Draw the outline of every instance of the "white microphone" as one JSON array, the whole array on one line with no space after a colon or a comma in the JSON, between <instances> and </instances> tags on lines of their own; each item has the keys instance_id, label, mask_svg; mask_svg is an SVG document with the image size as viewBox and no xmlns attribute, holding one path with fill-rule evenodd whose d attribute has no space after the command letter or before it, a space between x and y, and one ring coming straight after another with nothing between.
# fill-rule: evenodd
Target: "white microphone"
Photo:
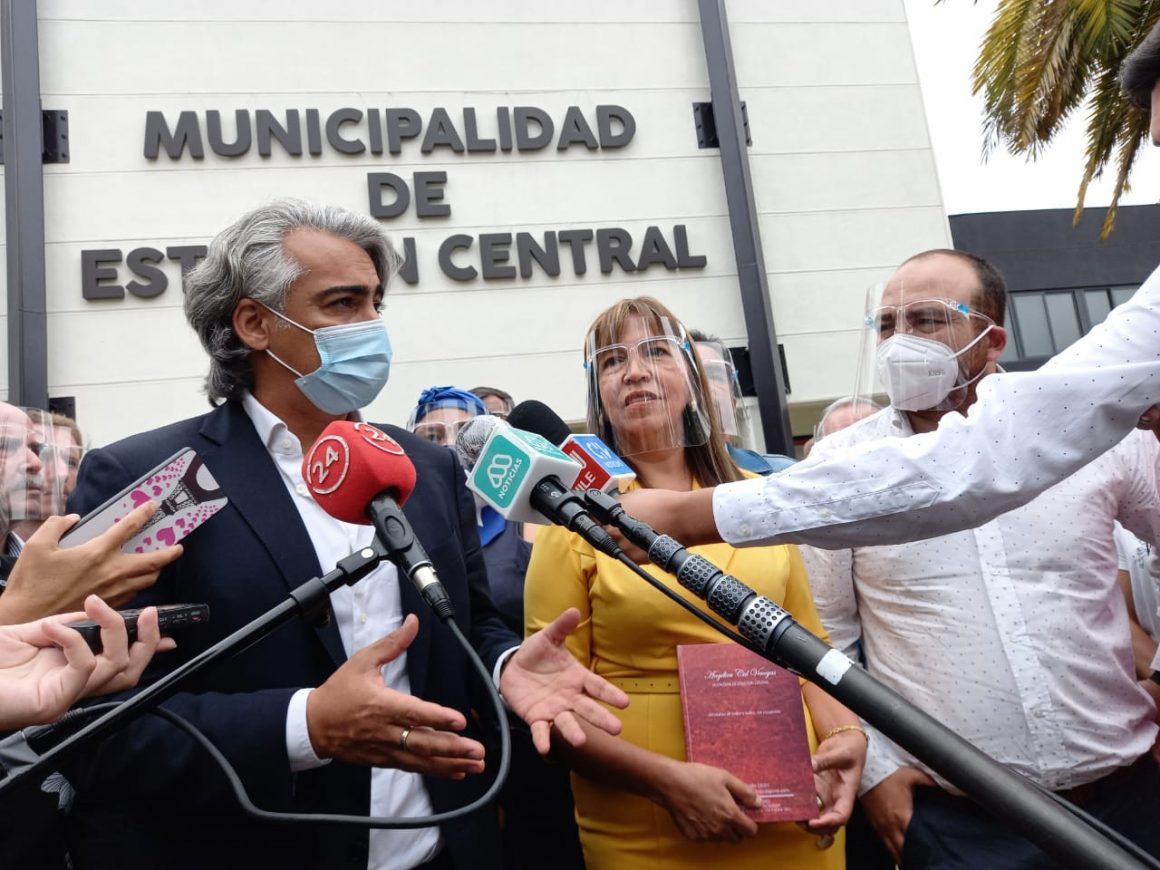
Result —
<instances>
[{"instance_id":1,"label":"white microphone","mask_svg":"<svg viewBox=\"0 0 1160 870\"><path fill-rule=\"evenodd\" d=\"M597 436L588 434L573 434L560 416L544 403L534 400L527 400L514 407L507 420L512 426L536 433L559 446L562 451L581 464L582 469L572 488L582 492L593 489L608 493L617 493L625 488L636 476L634 471Z\"/></svg>"},{"instance_id":2,"label":"white microphone","mask_svg":"<svg viewBox=\"0 0 1160 870\"><path fill-rule=\"evenodd\" d=\"M493 417L496 421L491 433L478 449L467 480L468 487L505 518L513 521L546 524L559 521L557 502L541 485L547 483L547 489L563 488L566 492L581 472L581 466L541 436L514 428ZM464 451L474 450L474 444L465 438Z\"/></svg>"}]
</instances>

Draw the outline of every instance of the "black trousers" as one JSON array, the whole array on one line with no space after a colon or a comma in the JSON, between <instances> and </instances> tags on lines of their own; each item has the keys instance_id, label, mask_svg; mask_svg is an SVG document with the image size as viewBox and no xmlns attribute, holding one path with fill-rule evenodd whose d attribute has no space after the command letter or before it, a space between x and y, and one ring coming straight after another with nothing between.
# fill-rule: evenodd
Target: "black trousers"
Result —
<instances>
[{"instance_id":1,"label":"black trousers","mask_svg":"<svg viewBox=\"0 0 1160 870\"><path fill-rule=\"evenodd\" d=\"M906 832L901 864L902 870L913 870L961 868L965 870L1047 870L1061 865L1008 825L968 799L951 795L937 788L921 787L914 790L914 813ZM1160 770L1149 754L1120 775L1077 790L1074 801L1082 809L1160 859Z\"/></svg>"}]
</instances>

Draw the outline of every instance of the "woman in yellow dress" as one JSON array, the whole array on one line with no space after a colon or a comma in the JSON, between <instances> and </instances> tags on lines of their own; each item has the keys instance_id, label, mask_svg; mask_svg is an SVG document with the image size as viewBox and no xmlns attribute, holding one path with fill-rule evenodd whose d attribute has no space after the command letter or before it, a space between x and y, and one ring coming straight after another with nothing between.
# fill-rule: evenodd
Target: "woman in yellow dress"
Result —
<instances>
[{"instance_id":1,"label":"woman in yellow dress","mask_svg":"<svg viewBox=\"0 0 1160 870\"><path fill-rule=\"evenodd\" d=\"M843 840L832 836L849 817L865 756L866 738L852 712L804 680L802 692L820 806L819 818L803 826L789 823L756 824L744 811L761 805L753 789L724 769L685 761L683 718L677 671L677 644L720 643L728 640L575 535L559 527L544 528L535 541L525 585L525 622L528 635L541 629L566 607L578 607L584 621L568 640L569 650L583 663L630 694L631 704L619 714L625 727L618 738L590 728L585 746L570 750L553 741L554 752L573 769L572 781L585 859L590 870L726 867L735 868L844 867ZM600 315L590 328L586 344L590 428L635 469L638 486L686 490L745 477L728 458L717 413L707 395L704 369L680 322L658 301L644 297L620 302ZM792 546L737 548L718 543L693 550L785 608L806 628L824 637L798 551ZM648 570L691 602L697 599L652 565Z\"/></svg>"}]
</instances>

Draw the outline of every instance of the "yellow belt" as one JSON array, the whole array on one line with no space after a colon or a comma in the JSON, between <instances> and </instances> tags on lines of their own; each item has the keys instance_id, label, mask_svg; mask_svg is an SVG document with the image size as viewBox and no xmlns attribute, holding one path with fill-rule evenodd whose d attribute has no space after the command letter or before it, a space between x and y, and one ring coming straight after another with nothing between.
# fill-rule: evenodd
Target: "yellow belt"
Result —
<instances>
[{"instance_id":1,"label":"yellow belt","mask_svg":"<svg viewBox=\"0 0 1160 870\"><path fill-rule=\"evenodd\" d=\"M607 678L609 682L626 692L632 694L680 694L679 678L669 678L657 677L655 678Z\"/></svg>"}]
</instances>

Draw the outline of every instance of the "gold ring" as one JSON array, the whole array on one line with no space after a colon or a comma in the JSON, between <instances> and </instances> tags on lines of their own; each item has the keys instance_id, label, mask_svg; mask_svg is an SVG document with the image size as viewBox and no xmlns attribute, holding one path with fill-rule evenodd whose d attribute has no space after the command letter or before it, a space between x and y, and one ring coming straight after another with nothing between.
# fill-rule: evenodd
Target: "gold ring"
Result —
<instances>
[{"instance_id":1,"label":"gold ring","mask_svg":"<svg viewBox=\"0 0 1160 870\"><path fill-rule=\"evenodd\" d=\"M399 737L399 746L403 751L407 750L408 739L412 731L411 727L404 727Z\"/></svg>"}]
</instances>

